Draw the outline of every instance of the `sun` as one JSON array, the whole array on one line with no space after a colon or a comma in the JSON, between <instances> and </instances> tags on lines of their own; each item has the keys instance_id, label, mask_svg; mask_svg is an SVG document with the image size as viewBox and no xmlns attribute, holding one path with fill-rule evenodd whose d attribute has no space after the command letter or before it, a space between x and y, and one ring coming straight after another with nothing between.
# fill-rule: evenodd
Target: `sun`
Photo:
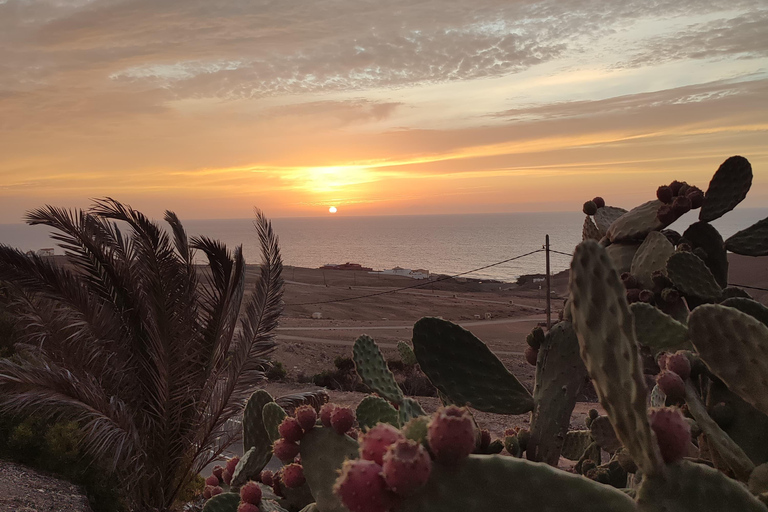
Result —
<instances>
[{"instance_id":1,"label":"sun","mask_svg":"<svg viewBox=\"0 0 768 512\"><path fill-rule=\"evenodd\" d=\"M335 206L331 206L329 209L329 212L332 213L332 214L337 212L337 208Z\"/></svg>"}]
</instances>

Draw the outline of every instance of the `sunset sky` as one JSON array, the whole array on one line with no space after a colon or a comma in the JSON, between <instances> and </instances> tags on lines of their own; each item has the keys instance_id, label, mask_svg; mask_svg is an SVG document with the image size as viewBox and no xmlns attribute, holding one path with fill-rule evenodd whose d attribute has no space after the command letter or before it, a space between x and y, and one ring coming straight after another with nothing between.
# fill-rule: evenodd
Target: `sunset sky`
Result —
<instances>
[{"instance_id":1,"label":"sunset sky","mask_svg":"<svg viewBox=\"0 0 768 512\"><path fill-rule=\"evenodd\" d=\"M657 186L678 178L705 188L712 173L727 156L740 153L752 162L756 180L744 206L768 206L768 3L764 1L659 0L655 1L399 0L140 0L0 0L0 223L19 222L26 210L46 203L83 208L94 197L112 196L156 216L168 208L185 218L248 218L255 204L272 217L327 215L331 204L343 215L579 210L585 200L601 194L609 203L627 207L652 197Z\"/></svg>"}]
</instances>

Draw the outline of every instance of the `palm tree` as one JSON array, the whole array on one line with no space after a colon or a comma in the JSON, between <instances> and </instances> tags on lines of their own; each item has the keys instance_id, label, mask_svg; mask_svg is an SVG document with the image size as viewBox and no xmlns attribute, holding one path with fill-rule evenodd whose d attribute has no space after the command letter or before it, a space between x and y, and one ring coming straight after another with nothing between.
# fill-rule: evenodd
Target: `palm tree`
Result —
<instances>
[{"instance_id":1,"label":"palm tree","mask_svg":"<svg viewBox=\"0 0 768 512\"><path fill-rule=\"evenodd\" d=\"M175 213L165 212L170 234L137 211L110 198L96 201L89 211L72 211L49 206L27 213L27 223L47 225L55 230L52 236L67 253L64 265L0 244L0 279L13 294L12 309L19 319L23 338L13 359L0 359L0 411L25 414L35 412L54 418L77 420L83 426L85 452L109 463L118 476L130 506L137 510L166 511L189 479L221 454L238 436L226 423L241 410L246 397L264 378L265 356L275 348L274 333L282 308L282 265L277 238L265 217L257 210L255 224L263 255L259 278L251 295L245 300L245 263L240 245L231 253L223 243L203 237L189 239ZM208 259L203 271L193 263L196 249Z\"/></svg>"}]
</instances>

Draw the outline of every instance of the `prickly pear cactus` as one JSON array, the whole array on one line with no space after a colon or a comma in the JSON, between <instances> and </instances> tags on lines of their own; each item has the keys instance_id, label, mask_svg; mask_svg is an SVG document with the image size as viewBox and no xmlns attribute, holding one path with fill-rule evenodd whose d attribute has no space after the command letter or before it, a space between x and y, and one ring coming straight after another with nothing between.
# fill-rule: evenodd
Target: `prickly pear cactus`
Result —
<instances>
[{"instance_id":1,"label":"prickly pear cactus","mask_svg":"<svg viewBox=\"0 0 768 512\"><path fill-rule=\"evenodd\" d=\"M768 217L747 228L738 232L729 238L725 243L726 249L732 252L743 255L752 256L764 256L768 255Z\"/></svg>"},{"instance_id":2,"label":"prickly pear cactus","mask_svg":"<svg viewBox=\"0 0 768 512\"><path fill-rule=\"evenodd\" d=\"M353 357L357 373L365 384L381 396L394 403L398 404L403 400L404 396L396 382L394 376L387 366L386 362L374 340L370 336L362 335L355 342L353 349Z\"/></svg>"},{"instance_id":3,"label":"prickly pear cactus","mask_svg":"<svg viewBox=\"0 0 768 512\"><path fill-rule=\"evenodd\" d=\"M714 175L705 194L705 199L699 215L699 220L709 222L720 217L737 206L746 196L751 186L753 174L751 166L745 157L733 156L724 161Z\"/></svg>"}]
</instances>

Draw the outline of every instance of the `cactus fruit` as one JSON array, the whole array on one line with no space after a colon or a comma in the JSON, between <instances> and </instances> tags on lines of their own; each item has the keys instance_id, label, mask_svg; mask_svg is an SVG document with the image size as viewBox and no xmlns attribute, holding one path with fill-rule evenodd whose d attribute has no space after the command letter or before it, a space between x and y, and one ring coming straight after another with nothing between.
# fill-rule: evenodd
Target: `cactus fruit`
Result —
<instances>
[{"instance_id":1,"label":"cactus fruit","mask_svg":"<svg viewBox=\"0 0 768 512\"><path fill-rule=\"evenodd\" d=\"M216 476L221 482L222 479L222 473L224 469L221 465L215 465L212 471L212 475Z\"/></svg>"},{"instance_id":2,"label":"cactus fruit","mask_svg":"<svg viewBox=\"0 0 768 512\"><path fill-rule=\"evenodd\" d=\"M334 411L337 407L337 405L333 403L326 403L321 407L320 412L320 419L322 424L326 427L331 428L331 416Z\"/></svg>"},{"instance_id":3,"label":"cactus fruit","mask_svg":"<svg viewBox=\"0 0 768 512\"><path fill-rule=\"evenodd\" d=\"M381 466L372 461L359 459L346 461L342 466L341 473L334 486L333 491L341 500L344 505L352 512L387 512L393 506L394 498L392 494L387 488L385 480L381 474L382 470Z\"/></svg>"},{"instance_id":4,"label":"cactus fruit","mask_svg":"<svg viewBox=\"0 0 768 512\"><path fill-rule=\"evenodd\" d=\"M384 455L382 469L382 475L386 483L392 491L401 496L408 496L427 483L431 470L432 462L426 449L420 444L410 440L402 439L390 446Z\"/></svg>"},{"instance_id":5,"label":"cactus fruit","mask_svg":"<svg viewBox=\"0 0 768 512\"><path fill-rule=\"evenodd\" d=\"M584 203L583 208L583 212L587 215L593 215L597 212L598 208L595 202L593 201L588 201Z\"/></svg>"},{"instance_id":6,"label":"cactus fruit","mask_svg":"<svg viewBox=\"0 0 768 512\"><path fill-rule=\"evenodd\" d=\"M348 407L337 407L333 411L330 418L331 427L340 435L345 434L353 425L355 421L355 413Z\"/></svg>"},{"instance_id":7,"label":"cactus fruit","mask_svg":"<svg viewBox=\"0 0 768 512\"><path fill-rule=\"evenodd\" d=\"M491 442L491 436L490 431L486 429L481 429L480 434L479 451L483 452L490 446Z\"/></svg>"},{"instance_id":8,"label":"cactus fruit","mask_svg":"<svg viewBox=\"0 0 768 512\"><path fill-rule=\"evenodd\" d=\"M262 498L262 491L259 485L255 482L251 481L242 486L240 490L240 497L243 502L248 503L255 505L259 504Z\"/></svg>"},{"instance_id":9,"label":"cactus fruit","mask_svg":"<svg viewBox=\"0 0 768 512\"><path fill-rule=\"evenodd\" d=\"M300 449L297 443L288 441L284 439L278 439L273 445L273 453L278 459L285 463L292 462L299 453Z\"/></svg>"},{"instance_id":10,"label":"cactus fruit","mask_svg":"<svg viewBox=\"0 0 768 512\"><path fill-rule=\"evenodd\" d=\"M238 505L237 512L259 512L259 508L257 505L247 502L243 502Z\"/></svg>"},{"instance_id":11,"label":"cactus fruit","mask_svg":"<svg viewBox=\"0 0 768 512\"><path fill-rule=\"evenodd\" d=\"M230 485L232 480L232 473L227 469L225 469L222 473L222 480L226 485Z\"/></svg>"},{"instance_id":12,"label":"cactus fruit","mask_svg":"<svg viewBox=\"0 0 768 512\"><path fill-rule=\"evenodd\" d=\"M679 217L691 210L691 201L688 197L684 196L679 196L674 199L672 206L672 211L676 217Z\"/></svg>"},{"instance_id":13,"label":"cactus fruit","mask_svg":"<svg viewBox=\"0 0 768 512\"><path fill-rule=\"evenodd\" d=\"M383 465L383 457L388 448L397 441L404 439L404 435L396 428L386 423L379 423L359 438L360 451L360 455L363 459L373 461L380 465Z\"/></svg>"},{"instance_id":14,"label":"cactus fruit","mask_svg":"<svg viewBox=\"0 0 768 512\"><path fill-rule=\"evenodd\" d=\"M691 371L691 364L689 359L685 352L686 351L679 351L666 357L666 369L677 374L684 381L690 377Z\"/></svg>"},{"instance_id":15,"label":"cactus fruit","mask_svg":"<svg viewBox=\"0 0 768 512\"><path fill-rule=\"evenodd\" d=\"M685 384L681 377L673 371L663 370L657 375L656 382L662 392L668 397L674 400L679 401L683 399L685 395Z\"/></svg>"},{"instance_id":16,"label":"cactus fruit","mask_svg":"<svg viewBox=\"0 0 768 512\"><path fill-rule=\"evenodd\" d=\"M214 486L211 490L211 497L213 497L223 493L223 488L219 486Z\"/></svg>"},{"instance_id":17,"label":"cactus fruit","mask_svg":"<svg viewBox=\"0 0 768 512\"><path fill-rule=\"evenodd\" d=\"M211 492L215 486L207 485L204 488L203 492L203 496L206 500L211 498L212 496Z\"/></svg>"},{"instance_id":18,"label":"cactus fruit","mask_svg":"<svg viewBox=\"0 0 768 512\"><path fill-rule=\"evenodd\" d=\"M529 346L525 348L524 354L525 358L528 363L533 366L536 366L538 355L538 350Z\"/></svg>"},{"instance_id":19,"label":"cactus fruit","mask_svg":"<svg viewBox=\"0 0 768 512\"><path fill-rule=\"evenodd\" d=\"M259 479L264 485L269 486L271 487L273 482L273 472L270 470L264 470L259 474Z\"/></svg>"},{"instance_id":20,"label":"cactus fruit","mask_svg":"<svg viewBox=\"0 0 768 512\"><path fill-rule=\"evenodd\" d=\"M300 441L304 434L302 427L295 417L285 417L278 427L281 438L289 442L295 443Z\"/></svg>"},{"instance_id":21,"label":"cactus fruit","mask_svg":"<svg viewBox=\"0 0 768 512\"><path fill-rule=\"evenodd\" d=\"M454 464L466 457L474 451L476 437L474 423L467 409L454 406L450 406L439 410L435 413L428 427L428 434L427 439L431 450L437 461L447 464Z\"/></svg>"},{"instance_id":22,"label":"cactus fruit","mask_svg":"<svg viewBox=\"0 0 768 512\"><path fill-rule=\"evenodd\" d=\"M282 470L281 479L286 488L297 488L302 486L306 480L304 474L303 467L299 464L293 463L285 466Z\"/></svg>"},{"instance_id":23,"label":"cactus fruit","mask_svg":"<svg viewBox=\"0 0 768 512\"><path fill-rule=\"evenodd\" d=\"M205 484L210 486L214 486L214 487L219 485L219 480L215 475L211 475L205 479Z\"/></svg>"},{"instance_id":24,"label":"cactus fruit","mask_svg":"<svg viewBox=\"0 0 768 512\"><path fill-rule=\"evenodd\" d=\"M604 208L606 204L603 198L601 197L596 197L592 199L592 202L596 205L598 209L600 208Z\"/></svg>"},{"instance_id":25,"label":"cactus fruit","mask_svg":"<svg viewBox=\"0 0 768 512\"><path fill-rule=\"evenodd\" d=\"M674 197L672 190L669 186L665 185L658 187L656 194L658 199L663 203L668 204L672 202Z\"/></svg>"},{"instance_id":26,"label":"cactus fruit","mask_svg":"<svg viewBox=\"0 0 768 512\"><path fill-rule=\"evenodd\" d=\"M294 415L297 421L301 427L305 432L311 430L315 426L317 419L317 413L314 408L310 405L304 405L296 408Z\"/></svg>"},{"instance_id":27,"label":"cactus fruit","mask_svg":"<svg viewBox=\"0 0 768 512\"><path fill-rule=\"evenodd\" d=\"M239 459L238 455L227 460L225 469L231 474L234 474L236 468L238 463L240 462L240 457Z\"/></svg>"},{"instance_id":28,"label":"cactus fruit","mask_svg":"<svg viewBox=\"0 0 768 512\"><path fill-rule=\"evenodd\" d=\"M685 420L679 409L675 408L658 408L650 410L650 425L656 436L661 454L663 459L667 464L675 462L680 460L687 455L691 438L690 433L690 426Z\"/></svg>"}]
</instances>

